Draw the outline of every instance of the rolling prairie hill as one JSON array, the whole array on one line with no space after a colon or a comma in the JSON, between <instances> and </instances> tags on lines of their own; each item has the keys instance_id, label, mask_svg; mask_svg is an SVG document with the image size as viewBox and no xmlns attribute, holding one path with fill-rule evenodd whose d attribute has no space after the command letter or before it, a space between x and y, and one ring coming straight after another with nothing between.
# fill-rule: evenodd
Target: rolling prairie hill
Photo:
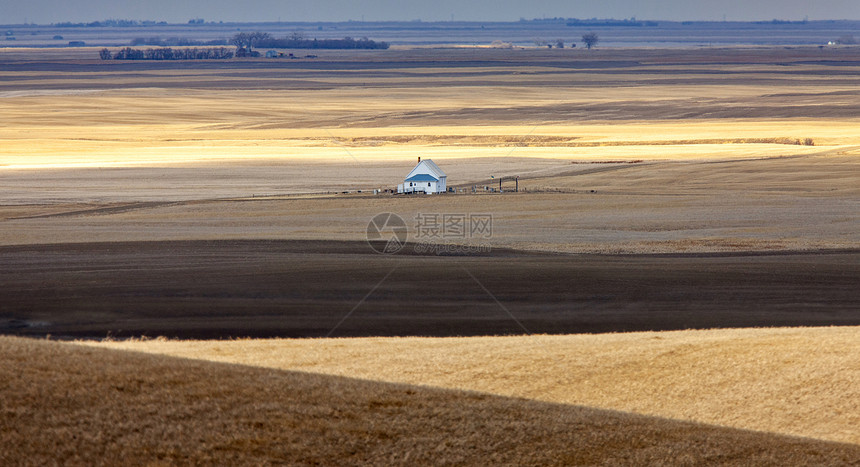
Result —
<instances>
[{"instance_id":1,"label":"rolling prairie hill","mask_svg":"<svg viewBox=\"0 0 860 467\"><path fill-rule=\"evenodd\" d=\"M88 347L74 344L3 337L0 341L0 411L0 463L7 465L111 465L289 464L294 465L402 465L420 463L471 465L499 464L592 465L643 464L696 465L741 464L772 465L805 464L856 465L860 456L860 446L681 422L571 405L555 404L476 393L203 361Z\"/></svg>"}]
</instances>

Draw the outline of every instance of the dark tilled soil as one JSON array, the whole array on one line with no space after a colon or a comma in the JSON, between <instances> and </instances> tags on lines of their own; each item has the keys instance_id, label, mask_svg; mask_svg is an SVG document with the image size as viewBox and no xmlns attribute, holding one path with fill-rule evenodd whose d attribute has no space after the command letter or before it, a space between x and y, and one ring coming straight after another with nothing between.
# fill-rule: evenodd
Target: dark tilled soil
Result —
<instances>
[{"instance_id":1,"label":"dark tilled soil","mask_svg":"<svg viewBox=\"0 0 860 467\"><path fill-rule=\"evenodd\" d=\"M482 256L379 255L363 242L283 241L193 241L49 245L0 247L0 333L17 335L92 338L137 336L187 338L365 336L419 335L426 336L481 335L536 333L586 333L726 327L826 325L860 325L860 251L771 254L639 256L551 255L497 249Z\"/></svg>"}]
</instances>

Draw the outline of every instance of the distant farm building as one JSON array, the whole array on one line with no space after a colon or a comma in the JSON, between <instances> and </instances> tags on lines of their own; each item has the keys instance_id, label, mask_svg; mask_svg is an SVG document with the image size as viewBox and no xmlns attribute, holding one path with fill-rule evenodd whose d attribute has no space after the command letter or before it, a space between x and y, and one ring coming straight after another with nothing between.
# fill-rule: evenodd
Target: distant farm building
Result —
<instances>
[{"instance_id":1,"label":"distant farm building","mask_svg":"<svg viewBox=\"0 0 860 467\"><path fill-rule=\"evenodd\" d=\"M423 193L427 194L442 193L447 190L447 176L433 161L429 159L422 161L419 156L418 163L407 176L403 184L398 184L398 193Z\"/></svg>"}]
</instances>

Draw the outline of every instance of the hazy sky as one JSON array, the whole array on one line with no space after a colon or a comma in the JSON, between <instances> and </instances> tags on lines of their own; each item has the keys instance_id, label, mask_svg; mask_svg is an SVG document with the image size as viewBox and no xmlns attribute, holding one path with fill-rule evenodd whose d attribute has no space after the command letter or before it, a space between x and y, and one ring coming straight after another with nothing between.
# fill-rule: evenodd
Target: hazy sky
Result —
<instances>
[{"instance_id":1,"label":"hazy sky","mask_svg":"<svg viewBox=\"0 0 860 467\"><path fill-rule=\"evenodd\" d=\"M191 18L201 17L209 21L286 21L402 20L420 19L425 21L444 20L470 20L505 21L539 17L620 18L683 20L727 20L814 19L860 19L860 0L527 0L484 0L474 1L452 0L338 0L321 1L303 0L5 0L0 0L0 25L30 22L43 24L67 21L79 22L107 19L145 19L173 22L185 22Z\"/></svg>"}]
</instances>

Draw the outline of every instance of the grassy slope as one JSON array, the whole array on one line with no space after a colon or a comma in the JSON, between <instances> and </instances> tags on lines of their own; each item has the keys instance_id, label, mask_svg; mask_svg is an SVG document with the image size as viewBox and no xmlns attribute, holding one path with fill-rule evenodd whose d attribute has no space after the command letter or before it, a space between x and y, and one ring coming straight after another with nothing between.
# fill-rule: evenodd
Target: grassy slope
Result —
<instances>
[{"instance_id":1,"label":"grassy slope","mask_svg":"<svg viewBox=\"0 0 860 467\"><path fill-rule=\"evenodd\" d=\"M96 345L200 359L409 384L426 385L585 406L860 444L860 364L860 327L804 328L748 329L588 335L467 338L396 338L222 341L166 341L120 342Z\"/></svg>"},{"instance_id":2,"label":"grassy slope","mask_svg":"<svg viewBox=\"0 0 860 467\"><path fill-rule=\"evenodd\" d=\"M337 377L139 354L60 343L4 337L0 339L0 464L9 465L178 464L249 464L272 463L311 464L484 464L492 463L589 464L695 464L754 463L760 465L817 464L848 465L860 458L860 446L848 445L700 425L593 409L464 392L373 382Z\"/></svg>"}]
</instances>

